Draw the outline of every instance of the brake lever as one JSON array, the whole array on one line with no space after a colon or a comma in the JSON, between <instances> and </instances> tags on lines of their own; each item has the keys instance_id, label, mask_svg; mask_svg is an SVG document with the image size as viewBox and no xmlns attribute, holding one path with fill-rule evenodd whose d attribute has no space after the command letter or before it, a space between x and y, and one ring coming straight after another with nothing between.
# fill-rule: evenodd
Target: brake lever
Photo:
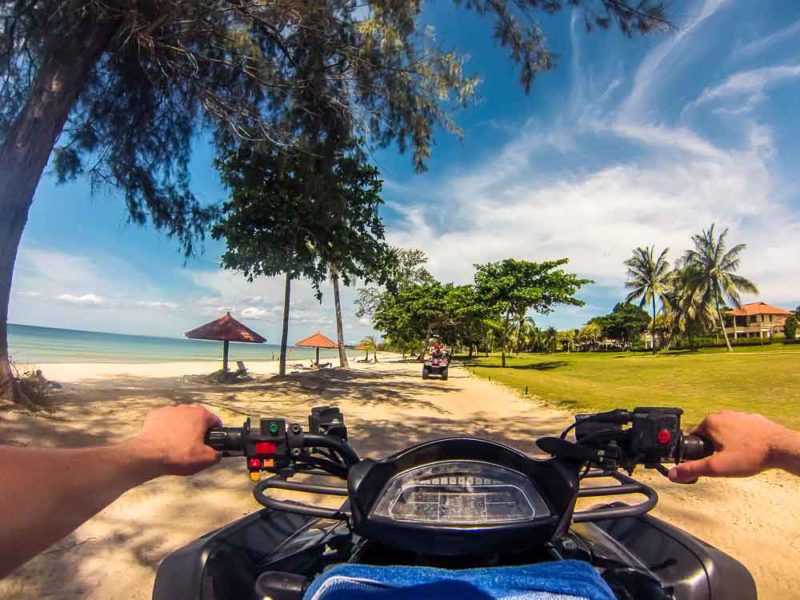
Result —
<instances>
[{"instance_id":1,"label":"brake lever","mask_svg":"<svg viewBox=\"0 0 800 600\"><path fill-rule=\"evenodd\" d=\"M661 463L654 463L652 464L648 464L644 465L646 469L654 469L662 475L668 478L669 470Z\"/></svg>"},{"instance_id":2,"label":"brake lever","mask_svg":"<svg viewBox=\"0 0 800 600\"><path fill-rule=\"evenodd\" d=\"M544 451L553 456L560 458L570 458L596 465L601 468L614 469L618 467L620 457L618 445L610 444L606 448L594 449L579 445L557 437L545 437L536 441L537 446Z\"/></svg>"}]
</instances>

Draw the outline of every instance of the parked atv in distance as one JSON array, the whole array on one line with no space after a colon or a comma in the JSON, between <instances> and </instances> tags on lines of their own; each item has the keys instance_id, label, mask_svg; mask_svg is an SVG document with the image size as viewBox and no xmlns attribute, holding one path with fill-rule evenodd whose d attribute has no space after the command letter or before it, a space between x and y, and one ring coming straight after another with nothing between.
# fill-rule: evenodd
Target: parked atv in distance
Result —
<instances>
[{"instance_id":1,"label":"parked atv in distance","mask_svg":"<svg viewBox=\"0 0 800 600\"><path fill-rule=\"evenodd\" d=\"M323 586L328 569L372 569L385 565L413 571L419 567L514 569L580 567L619 600L756 600L755 582L746 568L732 557L672 525L648 514L657 504L657 492L630 476L639 465L666 473L665 465L709 456L714 449L706 439L681 431L681 408L640 408L581 415L557 437L540 438L536 445L550 457L536 460L510 447L495 442L465 436L424 442L380 460L361 459L350 445L343 415L335 406L313 408L306 428L281 418L263 418L252 426L249 418L242 427L215 427L206 434L206 443L227 456L243 456L254 485L253 496L264 508L206 535L169 555L157 570L153 600L301 600L310 586ZM286 490L318 496L341 496L339 508L275 497ZM600 505L576 507L579 498L610 498ZM619 498L639 497L639 502L619 502ZM574 429L574 442L567 438Z\"/></svg>"},{"instance_id":2,"label":"parked atv in distance","mask_svg":"<svg viewBox=\"0 0 800 600\"><path fill-rule=\"evenodd\" d=\"M437 350L432 351L430 358L425 361L422 372L422 378L427 379L432 375L439 376L443 380L448 380L450 356L449 351Z\"/></svg>"}]
</instances>

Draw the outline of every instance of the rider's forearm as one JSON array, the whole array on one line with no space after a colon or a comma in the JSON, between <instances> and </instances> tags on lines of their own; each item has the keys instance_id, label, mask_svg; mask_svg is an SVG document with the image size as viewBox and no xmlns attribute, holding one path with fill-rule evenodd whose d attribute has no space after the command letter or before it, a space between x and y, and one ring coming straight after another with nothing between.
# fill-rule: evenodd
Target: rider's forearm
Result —
<instances>
[{"instance_id":1,"label":"rider's forearm","mask_svg":"<svg viewBox=\"0 0 800 600\"><path fill-rule=\"evenodd\" d=\"M108 505L129 489L157 475L152 460L133 443L126 442L115 446L83 449L35 449L0 447L0 521L0 577L4 576L67 534Z\"/></svg>"},{"instance_id":2,"label":"rider's forearm","mask_svg":"<svg viewBox=\"0 0 800 600\"><path fill-rule=\"evenodd\" d=\"M770 451L770 458L771 466L783 469L795 475L800 476L800 432L786 428L784 431L773 440L772 447Z\"/></svg>"}]
</instances>

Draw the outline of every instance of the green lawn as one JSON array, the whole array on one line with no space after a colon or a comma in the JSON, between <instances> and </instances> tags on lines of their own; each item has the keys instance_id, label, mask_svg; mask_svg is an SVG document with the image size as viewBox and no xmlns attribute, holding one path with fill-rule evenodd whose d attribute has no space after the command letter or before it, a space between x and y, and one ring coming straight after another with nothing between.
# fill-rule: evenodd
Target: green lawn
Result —
<instances>
[{"instance_id":1,"label":"green lawn","mask_svg":"<svg viewBox=\"0 0 800 600\"><path fill-rule=\"evenodd\" d=\"M730 353L717 351L652 355L636 353L575 353L525 354L507 360L507 368L500 368L500 356L474 359L468 368L477 375L508 385L524 393L526 386L529 394L576 412L585 412L641 406L678 406L686 411L685 423L690 425L698 422L706 412L727 408L759 413L793 427L800 427L800 345L774 344L770 346L739 348Z\"/></svg>"}]
</instances>

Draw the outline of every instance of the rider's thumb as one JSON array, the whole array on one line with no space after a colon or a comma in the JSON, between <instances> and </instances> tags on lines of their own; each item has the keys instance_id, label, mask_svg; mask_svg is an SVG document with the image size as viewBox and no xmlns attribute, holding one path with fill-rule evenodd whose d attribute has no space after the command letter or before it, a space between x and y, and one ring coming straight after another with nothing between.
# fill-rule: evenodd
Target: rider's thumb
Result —
<instances>
[{"instance_id":1,"label":"rider's thumb","mask_svg":"<svg viewBox=\"0 0 800 600\"><path fill-rule=\"evenodd\" d=\"M714 473L714 467L713 462L715 457L711 456L703 459L682 463L677 465L671 469L668 474L670 480L675 483L693 483L701 476L710 475Z\"/></svg>"}]
</instances>

